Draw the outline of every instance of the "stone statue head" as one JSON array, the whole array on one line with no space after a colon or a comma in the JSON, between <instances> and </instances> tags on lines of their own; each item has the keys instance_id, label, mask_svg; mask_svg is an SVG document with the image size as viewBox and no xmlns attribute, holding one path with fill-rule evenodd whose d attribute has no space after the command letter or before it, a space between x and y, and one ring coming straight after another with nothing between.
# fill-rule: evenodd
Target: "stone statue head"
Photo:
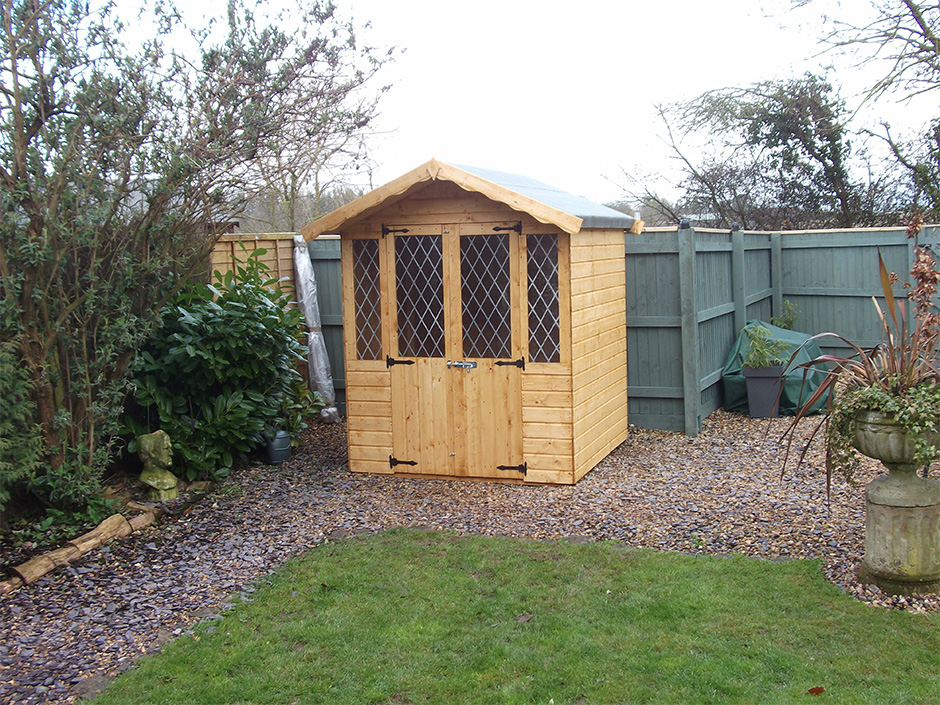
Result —
<instances>
[{"instance_id":1,"label":"stone statue head","mask_svg":"<svg viewBox=\"0 0 940 705\"><path fill-rule=\"evenodd\" d=\"M138 436L138 455L146 468L155 468L168 469L172 464L172 447L170 438L164 430L159 430L149 434Z\"/></svg>"}]
</instances>

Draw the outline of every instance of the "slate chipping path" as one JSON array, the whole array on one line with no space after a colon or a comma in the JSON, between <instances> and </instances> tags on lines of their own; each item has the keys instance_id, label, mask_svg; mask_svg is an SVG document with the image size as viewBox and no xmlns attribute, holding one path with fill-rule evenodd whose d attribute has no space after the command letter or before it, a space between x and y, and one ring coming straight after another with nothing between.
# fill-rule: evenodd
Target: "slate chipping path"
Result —
<instances>
[{"instance_id":1,"label":"slate chipping path","mask_svg":"<svg viewBox=\"0 0 940 705\"><path fill-rule=\"evenodd\" d=\"M617 540L630 545L695 553L739 553L771 559L822 557L826 575L858 599L883 606L920 611L940 611L939 598L892 598L856 585L853 577L861 555L864 524L862 490L836 483L828 513L819 450L810 453L808 466L780 477L781 450L776 441L786 420L756 421L719 411L707 419L700 437L633 429L628 440L575 487L537 487L354 475L345 470L345 426L317 426L309 430L289 463L274 468L258 464L235 473L228 483L180 516L89 554L80 562L0 600L0 703L71 702L100 688L107 678L132 666L136 658L187 632L196 621L216 619L229 605L254 591L254 583L271 572L286 559L326 540L405 525L538 539ZM862 481L875 470L874 463L861 474Z\"/></svg>"}]
</instances>

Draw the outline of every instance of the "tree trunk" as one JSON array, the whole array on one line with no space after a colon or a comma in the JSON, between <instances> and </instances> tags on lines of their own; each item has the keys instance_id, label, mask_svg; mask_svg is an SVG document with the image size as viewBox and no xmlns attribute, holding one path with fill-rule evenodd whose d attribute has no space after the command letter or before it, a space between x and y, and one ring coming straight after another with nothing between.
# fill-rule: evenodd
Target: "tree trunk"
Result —
<instances>
[{"instance_id":1,"label":"tree trunk","mask_svg":"<svg viewBox=\"0 0 940 705\"><path fill-rule=\"evenodd\" d=\"M39 341L34 341L24 352L24 359L30 371L33 382L32 398L36 406L36 417L41 426L41 431L44 442L46 459L53 472L57 471L64 463L64 455L62 451L60 436L55 423L56 408L55 397L55 390L50 380L41 352L41 347ZM32 350L37 350L38 356L31 355Z\"/></svg>"}]
</instances>

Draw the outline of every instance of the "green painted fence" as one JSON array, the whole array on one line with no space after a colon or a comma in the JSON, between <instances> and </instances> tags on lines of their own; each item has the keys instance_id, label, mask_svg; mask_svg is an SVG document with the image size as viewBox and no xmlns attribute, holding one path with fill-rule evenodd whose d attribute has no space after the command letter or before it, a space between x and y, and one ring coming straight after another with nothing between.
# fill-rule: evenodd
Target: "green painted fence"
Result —
<instances>
[{"instance_id":1,"label":"green painted fence","mask_svg":"<svg viewBox=\"0 0 940 705\"><path fill-rule=\"evenodd\" d=\"M330 362L338 409L345 415L345 375L343 349L342 292L340 252L340 241L338 236L324 236L308 243L308 250L310 254L315 276L321 317L321 325Z\"/></svg>"},{"instance_id":2,"label":"green painted fence","mask_svg":"<svg viewBox=\"0 0 940 705\"><path fill-rule=\"evenodd\" d=\"M653 228L640 235L625 234L629 420L635 426L699 433L702 420L722 404L721 368L737 334L749 319L767 320L782 313L784 300L790 300L801 313L794 329L808 333L835 332L867 348L880 342L879 324L871 298L881 293L877 261L880 250L889 270L904 276L911 268L914 243L907 238L903 228L785 232L779 233ZM309 246L318 285L323 326L342 411L345 385L342 352L341 285L338 239L316 239ZM931 226L921 234L920 243L940 246L940 227ZM841 351L835 341L823 350ZM894 294L905 296L899 284Z\"/></svg>"},{"instance_id":3,"label":"green painted fence","mask_svg":"<svg viewBox=\"0 0 940 705\"><path fill-rule=\"evenodd\" d=\"M629 422L640 427L679 430L694 436L700 431L702 419L722 404L721 371L734 339L748 319L768 319L783 312L783 300L791 301L801 314L794 328L805 333L835 332L866 348L880 342L880 324L871 298L881 294L877 252L881 251L887 267L905 279L913 260L914 244L900 228L838 231L809 231L777 233L703 230L652 229L638 236L626 235L627 326ZM930 226L920 236L921 244L940 244L940 229ZM845 352L846 348L833 339L822 347L825 351ZM894 294L903 298L904 290L898 285Z\"/></svg>"}]
</instances>

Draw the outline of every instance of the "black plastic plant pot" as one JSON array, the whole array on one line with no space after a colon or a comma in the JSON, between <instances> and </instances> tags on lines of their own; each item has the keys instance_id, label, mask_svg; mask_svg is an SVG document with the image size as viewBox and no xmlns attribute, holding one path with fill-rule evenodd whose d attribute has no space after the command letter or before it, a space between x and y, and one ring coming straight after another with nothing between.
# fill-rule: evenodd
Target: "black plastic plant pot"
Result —
<instances>
[{"instance_id":1,"label":"black plastic plant pot","mask_svg":"<svg viewBox=\"0 0 940 705\"><path fill-rule=\"evenodd\" d=\"M743 367L743 373L746 380L749 414L753 418L769 418L778 416L778 397L780 389L781 376L784 368L783 364L764 367Z\"/></svg>"},{"instance_id":2,"label":"black plastic plant pot","mask_svg":"<svg viewBox=\"0 0 940 705\"><path fill-rule=\"evenodd\" d=\"M279 464L290 459L291 445L289 434L283 430L277 430L275 437L268 442L266 450L268 464Z\"/></svg>"}]
</instances>

